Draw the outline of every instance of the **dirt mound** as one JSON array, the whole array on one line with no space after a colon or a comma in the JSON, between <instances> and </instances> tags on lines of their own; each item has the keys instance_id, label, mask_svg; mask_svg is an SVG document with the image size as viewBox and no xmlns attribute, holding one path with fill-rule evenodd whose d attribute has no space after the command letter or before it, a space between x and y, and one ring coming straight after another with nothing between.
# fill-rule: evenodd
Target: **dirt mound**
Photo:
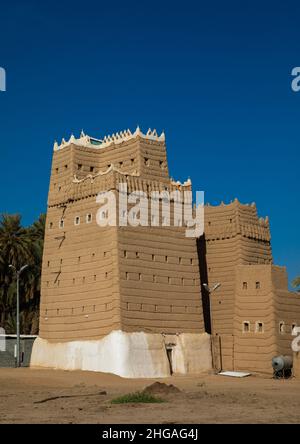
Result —
<instances>
[{"instance_id":1,"label":"dirt mound","mask_svg":"<svg viewBox=\"0 0 300 444\"><path fill-rule=\"evenodd\" d=\"M182 391L172 384L168 385L164 383L160 383L158 381L146 387L142 392L154 395L164 395L180 393Z\"/></svg>"}]
</instances>

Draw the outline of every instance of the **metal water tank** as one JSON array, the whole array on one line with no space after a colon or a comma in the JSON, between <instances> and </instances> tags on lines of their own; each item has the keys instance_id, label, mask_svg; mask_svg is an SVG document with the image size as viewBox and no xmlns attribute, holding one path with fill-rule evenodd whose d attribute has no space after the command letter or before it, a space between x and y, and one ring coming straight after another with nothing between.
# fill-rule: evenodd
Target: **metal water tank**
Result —
<instances>
[{"instance_id":1,"label":"metal water tank","mask_svg":"<svg viewBox=\"0 0 300 444\"><path fill-rule=\"evenodd\" d=\"M291 356L287 356L281 355L272 358L272 366L274 370L276 373L288 370L291 370L293 365L293 359Z\"/></svg>"}]
</instances>

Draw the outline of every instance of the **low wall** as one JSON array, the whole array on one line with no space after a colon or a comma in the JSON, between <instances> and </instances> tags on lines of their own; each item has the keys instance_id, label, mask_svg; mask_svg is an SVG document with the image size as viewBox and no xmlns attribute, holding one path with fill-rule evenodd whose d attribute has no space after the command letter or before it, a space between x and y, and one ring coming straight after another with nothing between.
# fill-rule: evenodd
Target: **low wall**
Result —
<instances>
[{"instance_id":1,"label":"low wall","mask_svg":"<svg viewBox=\"0 0 300 444\"><path fill-rule=\"evenodd\" d=\"M57 343L52 343L38 337L34 344L30 366L35 367L44 367L68 370L81 370L105 372L129 378L154 378L170 376L172 372L185 374L206 372L212 369L211 356L210 336L206 334L188 334L172 335L172 348L170 352L170 334L166 342L166 336L161 334L148 334L143 332L129 333L121 331L114 331L101 339L93 341L77 341Z\"/></svg>"},{"instance_id":2,"label":"low wall","mask_svg":"<svg viewBox=\"0 0 300 444\"><path fill-rule=\"evenodd\" d=\"M15 348L17 340L15 335L1 335L0 360L0 367L16 367ZM20 341L21 367L28 367L30 364L32 350L33 346L36 336L28 336L22 335Z\"/></svg>"}]
</instances>

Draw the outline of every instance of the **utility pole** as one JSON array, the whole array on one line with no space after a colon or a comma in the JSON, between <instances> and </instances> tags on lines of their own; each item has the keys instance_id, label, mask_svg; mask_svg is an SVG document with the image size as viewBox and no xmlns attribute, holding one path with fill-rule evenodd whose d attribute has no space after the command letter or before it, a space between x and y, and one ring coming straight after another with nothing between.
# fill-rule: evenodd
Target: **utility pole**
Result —
<instances>
[{"instance_id":1,"label":"utility pole","mask_svg":"<svg viewBox=\"0 0 300 444\"><path fill-rule=\"evenodd\" d=\"M9 268L13 269L14 272L16 276L17 292L17 310L16 316L17 332L17 367L20 367L20 303L19 286L20 276L23 271L28 267L27 263L26 265L22 266L18 271L15 266L9 264Z\"/></svg>"}]
</instances>

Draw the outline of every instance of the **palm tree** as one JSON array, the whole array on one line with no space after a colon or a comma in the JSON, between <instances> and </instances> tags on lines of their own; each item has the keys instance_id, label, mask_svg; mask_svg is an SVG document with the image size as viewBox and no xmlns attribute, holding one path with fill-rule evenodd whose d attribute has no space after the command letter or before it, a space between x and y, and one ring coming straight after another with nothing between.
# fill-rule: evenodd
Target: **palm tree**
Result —
<instances>
[{"instance_id":1,"label":"palm tree","mask_svg":"<svg viewBox=\"0 0 300 444\"><path fill-rule=\"evenodd\" d=\"M41 285L41 273L43 250L46 215L42 214L37 221L34 222L28 229L28 233L31 243L31 249L32 263L29 268L27 278L24 282L24 325L24 329L29 331L27 332L33 334L38 333L38 321Z\"/></svg>"},{"instance_id":2,"label":"palm tree","mask_svg":"<svg viewBox=\"0 0 300 444\"><path fill-rule=\"evenodd\" d=\"M42 214L30 227L26 228L21 226L21 215L7 215L5 214L0 217L0 326L4 326L8 332L14 332L14 327L16 300L16 284L9 265L12 264L18 269L24 264L28 264L29 266L24 273L20 285L20 296L21 324L23 333L37 333L38 327L38 318L40 294L40 284L41 270L45 224L45 215Z\"/></svg>"},{"instance_id":3,"label":"palm tree","mask_svg":"<svg viewBox=\"0 0 300 444\"><path fill-rule=\"evenodd\" d=\"M298 292L300 292L300 276L296 277L292 282L292 286L297 289Z\"/></svg>"},{"instance_id":4,"label":"palm tree","mask_svg":"<svg viewBox=\"0 0 300 444\"><path fill-rule=\"evenodd\" d=\"M0 285L1 289L0 298L0 309L1 313L0 322L3 325L8 312L10 311L11 301L11 294L10 287L13 281L13 277L9 265L11 264L18 268L25 263L31 263L30 242L26 231L21 224L21 215L11 215L3 214L0 219L0 265Z\"/></svg>"}]
</instances>

